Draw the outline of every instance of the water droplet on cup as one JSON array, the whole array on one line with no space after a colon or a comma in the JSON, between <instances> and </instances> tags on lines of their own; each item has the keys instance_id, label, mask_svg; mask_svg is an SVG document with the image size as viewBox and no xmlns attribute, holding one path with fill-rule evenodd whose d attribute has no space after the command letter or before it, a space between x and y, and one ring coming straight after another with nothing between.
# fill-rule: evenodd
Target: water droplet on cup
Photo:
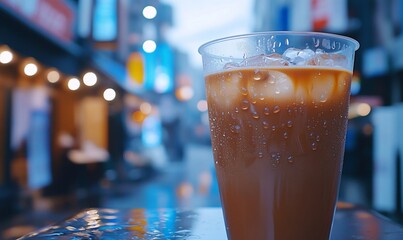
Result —
<instances>
[{"instance_id":1,"label":"water droplet on cup","mask_svg":"<svg viewBox=\"0 0 403 240\"><path fill-rule=\"evenodd\" d=\"M273 109L273 113L279 113L280 111L280 107L279 106L275 106Z\"/></svg>"},{"instance_id":2,"label":"water droplet on cup","mask_svg":"<svg viewBox=\"0 0 403 240\"><path fill-rule=\"evenodd\" d=\"M287 157L287 159L288 163L293 164L294 162L293 155L292 157L291 155Z\"/></svg>"},{"instance_id":3,"label":"water droplet on cup","mask_svg":"<svg viewBox=\"0 0 403 240\"><path fill-rule=\"evenodd\" d=\"M264 110L263 110L265 115L269 115L270 114L270 110L269 107L265 107Z\"/></svg>"},{"instance_id":4,"label":"water droplet on cup","mask_svg":"<svg viewBox=\"0 0 403 240\"><path fill-rule=\"evenodd\" d=\"M281 156L280 153L276 152L277 153L272 153L271 155L272 159L271 163L272 161L272 166L276 168L280 163Z\"/></svg>"},{"instance_id":5,"label":"water droplet on cup","mask_svg":"<svg viewBox=\"0 0 403 240\"><path fill-rule=\"evenodd\" d=\"M255 75L253 77L254 80L258 81L262 79L262 75L259 70L256 70L254 71Z\"/></svg>"},{"instance_id":6,"label":"water droplet on cup","mask_svg":"<svg viewBox=\"0 0 403 240\"><path fill-rule=\"evenodd\" d=\"M230 127L231 132L235 133L239 133L241 129L242 128L238 125L234 125Z\"/></svg>"},{"instance_id":7,"label":"water droplet on cup","mask_svg":"<svg viewBox=\"0 0 403 240\"><path fill-rule=\"evenodd\" d=\"M247 110L249 107L249 101L247 99L243 99L241 102L241 109L243 110Z\"/></svg>"},{"instance_id":8,"label":"water droplet on cup","mask_svg":"<svg viewBox=\"0 0 403 240\"><path fill-rule=\"evenodd\" d=\"M248 89L244 87L241 87L241 94L245 96L248 95Z\"/></svg>"}]
</instances>

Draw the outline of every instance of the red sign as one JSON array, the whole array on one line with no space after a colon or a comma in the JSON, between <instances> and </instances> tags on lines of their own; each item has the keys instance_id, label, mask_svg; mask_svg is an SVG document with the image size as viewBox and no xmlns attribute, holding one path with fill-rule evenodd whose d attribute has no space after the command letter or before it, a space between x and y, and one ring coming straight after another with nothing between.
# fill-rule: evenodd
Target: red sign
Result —
<instances>
[{"instance_id":1,"label":"red sign","mask_svg":"<svg viewBox=\"0 0 403 240\"><path fill-rule=\"evenodd\" d=\"M329 0L311 0L312 14L312 20L313 30L315 31L319 31L324 29L329 26L328 25L330 20L330 4Z\"/></svg>"},{"instance_id":2,"label":"red sign","mask_svg":"<svg viewBox=\"0 0 403 240\"><path fill-rule=\"evenodd\" d=\"M0 0L0 2L8 7L10 11L27 19L31 23L35 25L49 33L55 37L63 41L69 42L73 40L73 29L74 13L70 7L65 4L62 0L28 0L30 1L22 0Z\"/></svg>"}]
</instances>

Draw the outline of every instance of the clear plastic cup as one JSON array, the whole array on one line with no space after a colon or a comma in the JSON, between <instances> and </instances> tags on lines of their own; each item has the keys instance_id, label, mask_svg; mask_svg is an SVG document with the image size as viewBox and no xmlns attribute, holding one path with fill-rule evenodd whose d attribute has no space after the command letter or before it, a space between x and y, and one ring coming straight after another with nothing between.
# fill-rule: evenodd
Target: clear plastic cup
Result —
<instances>
[{"instance_id":1,"label":"clear plastic cup","mask_svg":"<svg viewBox=\"0 0 403 240\"><path fill-rule=\"evenodd\" d=\"M337 199L342 168L352 73L354 62L354 55L359 46L358 42L348 37L331 34L308 32L266 32L224 38L208 42L200 47L199 51L202 56L213 151L228 239L289 239L329 239Z\"/></svg>"}]
</instances>

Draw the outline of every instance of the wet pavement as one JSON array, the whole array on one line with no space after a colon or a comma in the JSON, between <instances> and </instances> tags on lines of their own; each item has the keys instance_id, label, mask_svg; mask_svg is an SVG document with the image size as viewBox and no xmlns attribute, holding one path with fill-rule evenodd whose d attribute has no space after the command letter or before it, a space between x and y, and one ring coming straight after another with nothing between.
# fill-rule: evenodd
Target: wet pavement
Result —
<instances>
[{"instance_id":1,"label":"wet pavement","mask_svg":"<svg viewBox=\"0 0 403 240\"><path fill-rule=\"evenodd\" d=\"M36 229L45 227L51 224L59 222L73 215L83 209L94 207L123 209L142 208L156 209L157 208L170 208L193 209L203 207L219 207L220 203L217 183L215 177L212 153L210 146L202 145L188 145L185 150L184 161L167 162L158 166L160 167L150 175L143 179L139 179L135 181L102 181L100 188L87 192L82 189L77 190L73 196L58 196L46 197L36 194L28 200L27 208L17 214L6 219L0 219L0 239L14 239L19 237Z\"/></svg>"}]
</instances>

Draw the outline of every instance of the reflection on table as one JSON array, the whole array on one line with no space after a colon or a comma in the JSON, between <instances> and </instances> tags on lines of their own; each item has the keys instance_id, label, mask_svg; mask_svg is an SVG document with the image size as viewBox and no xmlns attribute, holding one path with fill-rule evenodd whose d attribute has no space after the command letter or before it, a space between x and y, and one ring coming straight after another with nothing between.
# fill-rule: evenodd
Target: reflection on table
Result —
<instances>
[{"instance_id":1,"label":"reflection on table","mask_svg":"<svg viewBox=\"0 0 403 240\"><path fill-rule=\"evenodd\" d=\"M226 235L221 208L201 208L194 210L162 209L129 209L125 210L121 209L91 209L83 210L73 217L64 221L57 225L50 226L38 231L22 237L21 239L143 239L196 239L215 240L226 239ZM397 240L403 239L403 227L378 214L367 209L360 208L350 204L344 203L339 203L337 210L331 240L337 240L360 239L373 240Z\"/></svg>"}]
</instances>

